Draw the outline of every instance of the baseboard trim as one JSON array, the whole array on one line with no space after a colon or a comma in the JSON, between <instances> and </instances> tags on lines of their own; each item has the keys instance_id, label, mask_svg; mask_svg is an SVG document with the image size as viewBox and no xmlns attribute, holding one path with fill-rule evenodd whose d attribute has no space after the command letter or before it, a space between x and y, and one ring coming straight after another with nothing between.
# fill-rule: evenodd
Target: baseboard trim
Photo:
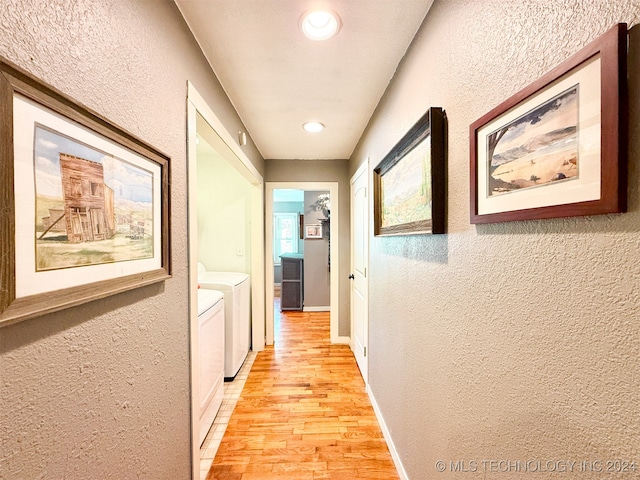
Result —
<instances>
[{"instance_id":1,"label":"baseboard trim","mask_svg":"<svg viewBox=\"0 0 640 480\"><path fill-rule=\"evenodd\" d=\"M329 312L330 310L330 306L320 306L306 307L307 306L303 307L303 312Z\"/></svg>"},{"instance_id":2,"label":"baseboard trim","mask_svg":"<svg viewBox=\"0 0 640 480\"><path fill-rule=\"evenodd\" d=\"M336 337L331 339L331 343L336 344L343 344L350 345L350 337L340 336Z\"/></svg>"},{"instance_id":3,"label":"baseboard trim","mask_svg":"<svg viewBox=\"0 0 640 480\"><path fill-rule=\"evenodd\" d=\"M366 389L377 419L388 447L399 476L400 480L408 480L407 474L403 466L392 439L381 412L369 384L367 384Z\"/></svg>"}]
</instances>

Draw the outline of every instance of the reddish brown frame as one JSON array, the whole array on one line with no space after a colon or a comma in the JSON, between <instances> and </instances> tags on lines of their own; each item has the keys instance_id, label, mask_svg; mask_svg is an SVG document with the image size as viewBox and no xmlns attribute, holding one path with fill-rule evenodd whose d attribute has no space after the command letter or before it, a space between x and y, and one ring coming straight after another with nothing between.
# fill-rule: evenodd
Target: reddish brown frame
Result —
<instances>
[{"instance_id":1,"label":"reddish brown frame","mask_svg":"<svg viewBox=\"0 0 640 480\"><path fill-rule=\"evenodd\" d=\"M479 119L470 126L470 220L472 224L591 215L626 212L627 207L627 164L628 146L627 131L628 127L627 110L627 24L620 23L533 83L499 105ZM547 87L555 81L598 54L601 60L601 198L597 200L486 214L478 214L478 130L491 121Z\"/></svg>"}]
</instances>

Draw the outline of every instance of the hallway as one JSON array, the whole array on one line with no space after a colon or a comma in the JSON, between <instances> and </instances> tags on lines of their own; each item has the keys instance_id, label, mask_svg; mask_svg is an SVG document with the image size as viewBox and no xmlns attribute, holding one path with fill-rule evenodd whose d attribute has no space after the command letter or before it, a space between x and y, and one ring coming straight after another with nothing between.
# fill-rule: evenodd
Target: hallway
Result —
<instances>
[{"instance_id":1,"label":"hallway","mask_svg":"<svg viewBox=\"0 0 640 480\"><path fill-rule=\"evenodd\" d=\"M280 312L275 308L275 346L258 353L244 388L236 406L208 476L207 480L259 480L282 479L308 480L321 479L398 479L396 470L372 408L352 352L347 345L331 345L329 341L329 313Z\"/></svg>"}]
</instances>

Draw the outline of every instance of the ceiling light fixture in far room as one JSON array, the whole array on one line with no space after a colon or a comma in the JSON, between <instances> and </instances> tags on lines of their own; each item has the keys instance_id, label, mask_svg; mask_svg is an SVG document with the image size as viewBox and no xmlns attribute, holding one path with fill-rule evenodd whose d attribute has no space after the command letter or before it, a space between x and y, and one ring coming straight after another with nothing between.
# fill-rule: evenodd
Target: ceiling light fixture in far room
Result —
<instances>
[{"instance_id":1,"label":"ceiling light fixture in far room","mask_svg":"<svg viewBox=\"0 0 640 480\"><path fill-rule=\"evenodd\" d=\"M306 12L301 19L300 26L303 33L310 39L319 41L328 39L337 34L341 26L340 18L335 12L318 10Z\"/></svg>"},{"instance_id":2,"label":"ceiling light fixture in far room","mask_svg":"<svg viewBox=\"0 0 640 480\"><path fill-rule=\"evenodd\" d=\"M325 127L322 123L314 121L310 121L303 124L303 129L308 132L311 133L318 133L322 131Z\"/></svg>"}]
</instances>

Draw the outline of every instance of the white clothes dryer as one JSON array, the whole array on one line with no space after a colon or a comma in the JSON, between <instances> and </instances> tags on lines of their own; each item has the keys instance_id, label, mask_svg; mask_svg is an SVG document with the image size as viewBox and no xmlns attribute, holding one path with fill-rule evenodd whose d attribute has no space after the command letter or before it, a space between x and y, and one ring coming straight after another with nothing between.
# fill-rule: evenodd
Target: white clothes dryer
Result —
<instances>
[{"instance_id":1,"label":"white clothes dryer","mask_svg":"<svg viewBox=\"0 0 640 480\"><path fill-rule=\"evenodd\" d=\"M225 329L225 302L223 293L219 291L198 289L198 371L199 379L198 388L199 410L199 435L200 445L204 440L222 403L224 395Z\"/></svg>"},{"instance_id":2,"label":"white clothes dryer","mask_svg":"<svg viewBox=\"0 0 640 480\"><path fill-rule=\"evenodd\" d=\"M251 344L250 285L250 278L248 274L239 272L227 272L207 271L201 263L198 263L198 282L201 288L219 290L224 294L225 302L225 381L233 380L241 367L248 353Z\"/></svg>"}]
</instances>

